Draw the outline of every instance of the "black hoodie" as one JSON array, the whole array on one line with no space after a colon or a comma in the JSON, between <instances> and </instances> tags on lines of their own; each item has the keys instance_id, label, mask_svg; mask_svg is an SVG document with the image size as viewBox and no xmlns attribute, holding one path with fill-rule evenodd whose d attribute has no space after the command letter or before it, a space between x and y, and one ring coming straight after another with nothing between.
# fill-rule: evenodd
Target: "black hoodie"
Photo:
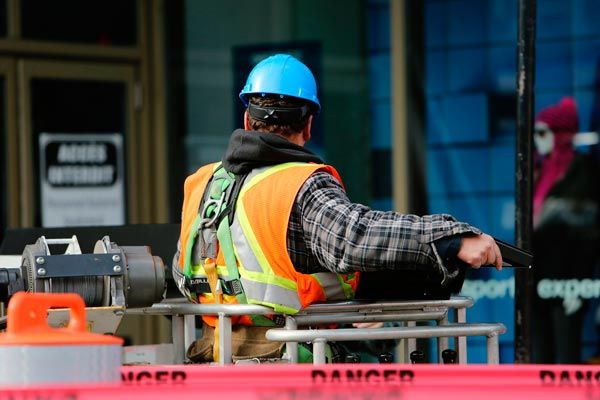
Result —
<instances>
[{"instance_id":1,"label":"black hoodie","mask_svg":"<svg viewBox=\"0 0 600 400\"><path fill-rule=\"evenodd\" d=\"M232 133L227 150L222 160L223 165L226 170L235 174L243 175L256 168L261 167L280 164L287 162L304 162L323 163L323 161L309 150L303 147L293 143L278 135L273 133L260 132L237 129Z\"/></svg>"}]
</instances>

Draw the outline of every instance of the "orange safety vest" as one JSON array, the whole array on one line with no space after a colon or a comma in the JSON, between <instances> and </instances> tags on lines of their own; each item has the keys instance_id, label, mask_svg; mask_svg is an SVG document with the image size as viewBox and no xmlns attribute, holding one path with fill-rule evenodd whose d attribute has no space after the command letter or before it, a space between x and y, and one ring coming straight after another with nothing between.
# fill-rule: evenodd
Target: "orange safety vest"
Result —
<instances>
[{"instance_id":1,"label":"orange safety vest","mask_svg":"<svg viewBox=\"0 0 600 400\"><path fill-rule=\"evenodd\" d=\"M229 222L237 267L247 303L269 306L279 313L292 314L309 305L317 302L352 299L358 284L359 273L341 274L326 272L311 274L300 273L295 270L287 250L287 232L290 215L297 193L308 177L317 170L328 172L341 182L339 175L333 167L327 165L292 162L253 170L246 178L237 198L234 220ZM184 188L184 198L181 227L179 268L190 279L205 277L202 264L192 266L192 246L198 235L199 208L207 185L220 163L203 166L186 180ZM214 303L212 293L191 293L190 301L204 303ZM250 325L264 325L264 319L248 316L244 316L233 322ZM216 261L219 276L227 274L221 245ZM240 303L235 296L223 295L223 303ZM209 325L215 326L216 319L212 317L202 317Z\"/></svg>"}]
</instances>

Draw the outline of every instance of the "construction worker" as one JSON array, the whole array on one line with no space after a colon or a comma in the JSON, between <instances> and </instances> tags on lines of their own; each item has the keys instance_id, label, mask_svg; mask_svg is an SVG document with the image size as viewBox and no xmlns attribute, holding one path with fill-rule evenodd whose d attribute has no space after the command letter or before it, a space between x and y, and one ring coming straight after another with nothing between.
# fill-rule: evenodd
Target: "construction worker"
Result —
<instances>
[{"instance_id":1,"label":"construction worker","mask_svg":"<svg viewBox=\"0 0 600 400\"><path fill-rule=\"evenodd\" d=\"M193 302L251 303L269 306L278 312L292 314L315 302L352 299L354 295L360 271L422 268L438 272L444 281L450 281L458 275L456 266L462 262L474 268L490 264L501 270L502 256L492 237L446 214L422 216L376 211L348 199L337 171L303 146L310 140L313 120L321 110L315 79L308 67L290 55L278 54L260 61L251 72L239 96L246 108L243 118L244 129L234 130L221 162L204 166L186 179L179 249L175 257L173 274L180 290ZM205 317L204 343L191 353L205 353L196 360L209 361L213 334L214 318ZM234 322L238 326L274 326L278 319L244 315ZM240 337L247 338L249 333L245 332Z\"/></svg>"}]
</instances>

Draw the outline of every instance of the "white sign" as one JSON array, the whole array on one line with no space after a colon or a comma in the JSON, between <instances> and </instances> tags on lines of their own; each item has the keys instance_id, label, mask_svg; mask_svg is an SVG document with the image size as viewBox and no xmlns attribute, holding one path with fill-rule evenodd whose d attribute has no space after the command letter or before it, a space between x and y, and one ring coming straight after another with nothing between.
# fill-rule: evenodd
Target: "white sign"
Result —
<instances>
[{"instance_id":1,"label":"white sign","mask_svg":"<svg viewBox=\"0 0 600 400\"><path fill-rule=\"evenodd\" d=\"M120 133L102 134L75 134L41 133L39 138L40 160L40 183L42 227L120 225L125 224L124 166L123 161L123 137Z\"/></svg>"},{"instance_id":2,"label":"white sign","mask_svg":"<svg viewBox=\"0 0 600 400\"><path fill-rule=\"evenodd\" d=\"M471 297L476 301L483 298L492 299L504 298L505 297L514 298L515 286L514 281L514 277L498 280L494 279L482 280L478 279L472 280L465 280L460 295Z\"/></svg>"}]
</instances>

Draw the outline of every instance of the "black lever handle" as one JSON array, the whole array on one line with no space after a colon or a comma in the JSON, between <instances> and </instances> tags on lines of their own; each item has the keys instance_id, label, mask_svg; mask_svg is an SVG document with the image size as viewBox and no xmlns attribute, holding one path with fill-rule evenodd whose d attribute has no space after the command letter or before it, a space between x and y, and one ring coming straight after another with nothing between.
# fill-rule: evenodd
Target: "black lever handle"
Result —
<instances>
[{"instance_id":1,"label":"black lever handle","mask_svg":"<svg viewBox=\"0 0 600 400\"><path fill-rule=\"evenodd\" d=\"M533 258L533 254L529 252L494 238L500 250L503 260L507 265L505 265L509 267L522 268L526 268L528 269L532 267Z\"/></svg>"}]
</instances>

